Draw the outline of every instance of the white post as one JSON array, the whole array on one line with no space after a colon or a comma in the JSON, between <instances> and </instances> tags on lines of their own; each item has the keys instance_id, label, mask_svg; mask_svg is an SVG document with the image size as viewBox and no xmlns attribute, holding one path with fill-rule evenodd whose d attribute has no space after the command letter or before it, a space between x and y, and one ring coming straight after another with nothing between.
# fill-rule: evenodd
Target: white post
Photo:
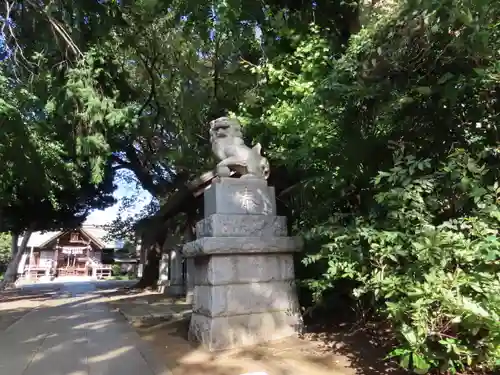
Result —
<instances>
[{"instance_id":1,"label":"white post","mask_svg":"<svg viewBox=\"0 0 500 375\"><path fill-rule=\"evenodd\" d=\"M145 263L146 263L146 252L142 245L142 239L140 238L136 240L136 252L139 256L139 263L137 269L137 277L140 278L142 277Z\"/></svg>"},{"instance_id":2,"label":"white post","mask_svg":"<svg viewBox=\"0 0 500 375\"><path fill-rule=\"evenodd\" d=\"M30 279L31 275L31 262L33 255L33 246L31 246L30 249L29 257L28 262L28 268L26 278L29 279Z\"/></svg>"}]
</instances>

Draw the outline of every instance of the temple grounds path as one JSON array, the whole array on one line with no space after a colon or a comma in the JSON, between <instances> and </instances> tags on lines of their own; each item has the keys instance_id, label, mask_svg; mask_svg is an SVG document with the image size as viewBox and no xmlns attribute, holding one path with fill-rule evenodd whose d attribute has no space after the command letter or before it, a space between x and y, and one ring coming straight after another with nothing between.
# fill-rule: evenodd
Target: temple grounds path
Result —
<instances>
[{"instance_id":1,"label":"temple grounds path","mask_svg":"<svg viewBox=\"0 0 500 375\"><path fill-rule=\"evenodd\" d=\"M97 283L86 282L82 283L48 284L1 293L0 299L0 375L170 375L163 361L158 360L148 343L142 340L136 332L119 313L110 309L109 305L102 301Z\"/></svg>"},{"instance_id":2,"label":"temple grounds path","mask_svg":"<svg viewBox=\"0 0 500 375\"><path fill-rule=\"evenodd\" d=\"M210 353L194 343L186 341L190 308L183 300L170 299L158 293L127 291L122 288L127 282L86 282L38 285L0 294L0 375L240 375L255 372L270 375L398 375L404 373L383 361L384 351L379 350L377 343L372 341L373 336L380 338L380 333L370 334L337 327L329 331L310 332L301 337L231 351Z\"/></svg>"}]
</instances>

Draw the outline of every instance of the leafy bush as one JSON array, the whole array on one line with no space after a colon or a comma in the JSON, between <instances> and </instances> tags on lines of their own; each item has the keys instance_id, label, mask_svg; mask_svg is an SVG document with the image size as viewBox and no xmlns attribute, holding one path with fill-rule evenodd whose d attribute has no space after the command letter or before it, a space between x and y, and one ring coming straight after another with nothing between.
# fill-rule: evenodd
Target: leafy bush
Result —
<instances>
[{"instance_id":1,"label":"leafy bush","mask_svg":"<svg viewBox=\"0 0 500 375\"><path fill-rule=\"evenodd\" d=\"M428 159L420 160L399 150L395 154L394 168L386 172L380 172L373 182L377 205L368 216L357 216L347 226L335 223L329 228L331 241L317 254L308 257L303 261L308 264L321 260L328 262L328 270L321 280L310 280L309 284L318 298L338 281L347 279L356 282L351 292L354 298L369 298L379 314L389 320L398 336L400 345L390 353L390 357L398 357L402 366L423 374L434 368L455 372L467 367L474 366L490 369L500 366L500 247L499 228L500 220L499 149L482 147L474 156L462 149L454 150L443 163L436 166Z\"/></svg>"},{"instance_id":2,"label":"leafy bush","mask_svg":"<svg viewBox=\"0 0 500 375\"><path fill-rule=\"evenodd\" d=\"M0 233L0 273L4 273L7 268L9 262L11 258L11 238L10 234L6 233Z\"/></svg>"},{"instance_id":3,"label":"leafy bush","mask_svg":"<svg viewBox=\"0 0 500 375\"><path fill-rule=\"evenodd\" d=\"M123 273L122 270L121 266L118 264L113 264L113 265L111 269L113 277L114 276L118 276L122 274Z\"/></svg>"}]
</instances>

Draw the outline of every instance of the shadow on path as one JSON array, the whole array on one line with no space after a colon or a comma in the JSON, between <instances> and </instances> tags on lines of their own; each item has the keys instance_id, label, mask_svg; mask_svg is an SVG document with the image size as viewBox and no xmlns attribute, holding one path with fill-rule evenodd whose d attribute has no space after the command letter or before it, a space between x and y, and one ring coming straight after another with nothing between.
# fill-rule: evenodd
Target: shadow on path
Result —
<instances>
[{"instance_id":1,"label":"shadow on path","mask_svg":"<svg viewBox=\"0 0 500 375\"><path fill-rule=\"evenodd\" d=\"M119 313L112 312L106 304L98 301L102 292L96 292L97 288L91 283L77 283L52 290L52 298L43 300L43 304L38 308L33 308L8 327L4 327L0 344L0 374L19 375L163 375L170 374L163 364L155 358L151 349L127 323ZM30 301L31 293L24 294L22 290L20 294L27 297L26 301ZM4 309L5 315L13 313L12 309ZM20 303L19 298L14 303Z\"/></svg>"}]
</instances>

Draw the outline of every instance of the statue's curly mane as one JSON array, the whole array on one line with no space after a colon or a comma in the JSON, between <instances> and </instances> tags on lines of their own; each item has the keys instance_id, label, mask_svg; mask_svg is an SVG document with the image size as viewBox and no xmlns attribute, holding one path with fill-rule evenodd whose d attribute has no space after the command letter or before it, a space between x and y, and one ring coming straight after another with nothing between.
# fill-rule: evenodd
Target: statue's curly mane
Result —
<instances>
[{"instance_id":1,"label":"statue's curly mane","mask_svg":"<svg viewBox=\"0 0 500 375\"><path fill-rule=\"evenodd\" d=\"M222 117L209 122L210 128L210 141L212 142L219 138L242 138L241 124L237 119L233 118ZM217 135L218 131L222 130L224 128L223 134L225 135L222 137Z\"/></svg>"}]
</instances>

